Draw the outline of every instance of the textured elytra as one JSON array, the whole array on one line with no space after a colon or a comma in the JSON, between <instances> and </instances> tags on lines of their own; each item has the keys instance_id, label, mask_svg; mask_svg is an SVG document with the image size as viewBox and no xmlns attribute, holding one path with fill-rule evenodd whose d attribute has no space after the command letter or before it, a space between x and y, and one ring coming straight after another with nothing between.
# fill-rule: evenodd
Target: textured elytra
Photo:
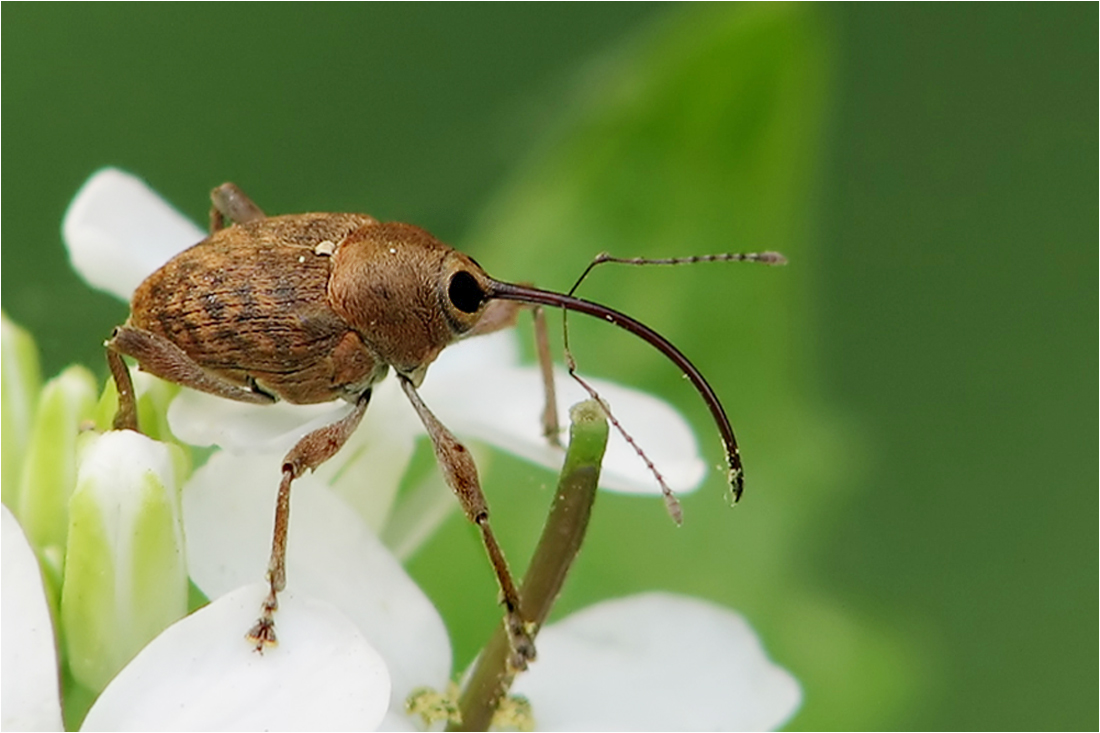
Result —
<instances>
[{"instance_id":1,"label":"textured elytra","mask_svg":"<svg viewBox=\"0 0 1100 733\"><path fill-rule=\"evenodd\" d=\"M390 363L403 372L425 366L466 327L439 317L443 260L454 251L415 227L379 224L371 217L353 214L305 214L267 218L222 229L174 258L140 285L134 296L129 325L162 336L183 350L198 366L244 388L255 389L293 403L313 403L354 396L382 377Z\"/></svg>"}]
</instances>

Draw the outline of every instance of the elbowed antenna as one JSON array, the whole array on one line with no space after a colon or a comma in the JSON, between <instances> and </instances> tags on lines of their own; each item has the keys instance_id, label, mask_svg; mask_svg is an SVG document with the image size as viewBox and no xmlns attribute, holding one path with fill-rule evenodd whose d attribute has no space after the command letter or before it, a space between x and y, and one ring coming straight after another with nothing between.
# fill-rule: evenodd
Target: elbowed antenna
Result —
<instances>
[{"instance_id":1,"label":"elbowed antenna","mask_svg":"<svg viewBox=\"0 0 1100 733\"><path fill-rule=\"evenodd\" d=\"M614 324L634 334L656 348L674 363L689 379L703 398L715 421L725 446L728 469L728 477L734 503L739 500L743 491L743 471L737 442L731 425L718 396L702 374L683 353L664 337L646 325L629 316L606 306L570 295L488 279L488 291L483 295L489 299L501 299L557 307L590 315Z\"/></svg>"}]
</instances>

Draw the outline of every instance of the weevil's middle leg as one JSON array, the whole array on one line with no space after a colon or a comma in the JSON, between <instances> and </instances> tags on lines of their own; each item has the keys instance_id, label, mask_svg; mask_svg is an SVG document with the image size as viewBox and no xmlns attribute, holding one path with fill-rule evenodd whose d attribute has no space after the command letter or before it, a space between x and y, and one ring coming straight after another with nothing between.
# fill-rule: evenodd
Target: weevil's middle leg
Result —
<instances>
[{"instance_id":1,"label":"weevil's middle leg","mask_svg":"<svg viewBox=\"0 0 1100 733\"><path fill-rule=\"evenodd\" d=\"M560 436L560 426L557 408L556 394L552 360L544 309L540 306L535 306L533 311L535 339L537 355L544 388L545 404L542 416L544 437L555 447L562 447Z\"/></svg>"},{"instance_id":2,"label":"weevil's middle leg","mask_svg":"<svg viewBox=\"0 0 1100 733\"><path fill-rule=\"evenodd\" d=\"M214 189L211 193L212 207L210 213L210 232L214 233L225 227L225 218L237 223L244 223L265 218L264 212L235 184L227 182Z\"/></svg>"},{"instance_id":3,"label":"weevil's middle leg","mask_svg":"<svg viewBox=\"0 0 1100 733\"><path fill-rule=\"evenodd\" d=\"M256 651L262 652L265 647L274 645L277 641L275 630L274 614L278 607L277 595L285 588L286 578L285 564L290 504L290 488L293 481L309 470L313 470L335 455L346 442L360 422L368 406L371 394L369 390L361 395L350 413L338 421L307 434L292 448L283 461L282 476L276 504L275 521L271 554L267 576L269 583L269 592L261 608L261 616L247 634L247 639L255 644Z\"/></svg>"},{"instance_id":4,"label":"weevil's middle leg","mask_svg":"<svg viewBox=\"0 0 1100 733\"><path fill-rule=\"evenodd\" d=\"M491 529L487 504L479 482L476 466L466 447L440 422L421 400L412 382L406 377L398 375L402 387L422 421L431 439L437 460L446 481L459 500L466 515L479 529L501 590L501 602L505 609L505 622L513 652L511 663L516 670L526 669L527 663L535 658L535 649L528 623L522 612L519 594L502 551Z\"/></svg>"}]
</instances>

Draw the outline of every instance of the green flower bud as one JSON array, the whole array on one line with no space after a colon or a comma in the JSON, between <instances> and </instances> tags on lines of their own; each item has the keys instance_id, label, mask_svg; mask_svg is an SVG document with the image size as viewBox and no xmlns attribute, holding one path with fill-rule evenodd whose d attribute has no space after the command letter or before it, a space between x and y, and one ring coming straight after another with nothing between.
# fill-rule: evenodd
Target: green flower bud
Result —
<instances>
[{"instance_id":1,"label":"green flower bud","mask_svg":"<svg viewBox=\"0 0 1100 733\"><path fill-rule=\"evenodd\" d=\"M93 414L98 390L92 374L84 367L72 366L47 383L41 391L22 466L18 501L15 512L31 544L45 564L49 575L59 574L68 530L68 502L76 484L78 444L81 440L81 433Z\"/></svg>"},{"instance_id":2,"label":"green flower bud","mask_svg":"<svg viewBox=\"0 0 1100 733\"><path fill-rule=\"evenodd\" d=\"M9 320L6 314L2 314L2 356L0 363L2 375L2 388L0 392L0 403L2 407L2 502L11 509L17 508L20 483L20 473L34 417L36 404L41 386L41 378L37 348L30 334Z\"/></svg>"},{"instance_id":3,"label":"green flower bud","mask_svg":"<svg viewBox=\"0 0 1100 733\"><path fill-rule=\"evenodd\" d=\"M162 630L186 614L188 581L179 494L181 458L178 446L160 443L132 431L112 431L101 436L86 448L69 508L69 533L61 600L61 625L68 664L73 677L84 686L98 693L143 646Z\"/></svg>"}]
</instances>

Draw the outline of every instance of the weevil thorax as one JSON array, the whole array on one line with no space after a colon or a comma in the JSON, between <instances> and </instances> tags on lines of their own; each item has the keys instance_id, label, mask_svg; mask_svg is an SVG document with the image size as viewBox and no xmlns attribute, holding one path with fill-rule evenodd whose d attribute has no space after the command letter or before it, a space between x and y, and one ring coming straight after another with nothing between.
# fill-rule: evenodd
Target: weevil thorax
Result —
<instances>
[{"instance_id":1,"label":"weevil thorax","mask_svg":"<svg viewBox=\"0 0 1100 733\"><path fill-rule=\"evenodd\" d=\"M410 225L398 223L380 223L362 227L348 236L334 252L328 291L331 306L385 362L418 385L430 364L444 348L473 328L485 310L484 284L489 279L473 259L436 240L429 232Z\"/></svg>"}]
</instances>

